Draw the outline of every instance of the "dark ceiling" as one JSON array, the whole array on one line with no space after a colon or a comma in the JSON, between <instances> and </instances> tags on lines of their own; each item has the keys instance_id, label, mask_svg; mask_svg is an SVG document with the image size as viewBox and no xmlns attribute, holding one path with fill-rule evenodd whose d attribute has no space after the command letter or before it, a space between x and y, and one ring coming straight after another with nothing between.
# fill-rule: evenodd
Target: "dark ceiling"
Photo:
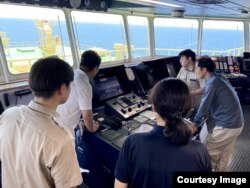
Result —
<instances>
[{"instance_id":1,"label":"dark ceiling","mask_svg":"<svg viewBox=\"0 0 250 188\"><path fill-rule=\"evenodd\" d=\"M197 17L211 17L234 18L238 18L240 19L245 18L250 19L250 0L149 0L147 0L151 2L145 2L146 0L0 0L0 2L13 3L36 4L44 6L56 6L61 7L83 9L101 11L113 10L117 11L126 11L132 13L137 13L161 15L172 15L172 11L177 9L178 11L180 10L184 11L184 16ZM159 3L168 3L173 4L179 8L174 8L170 6L160 5L155 4L151 1L156 1Z\"/></svg>"},{"instance_id":2,"label":"dark ceiling","mask_svg":"<svg viewBox=\"0 0 250 188\"><path fill-rule=\"evenodd\" d=\"M156 1L165 3L169 3L177 5L182 7L176 9L184 9L184 16L214 17L233 18L250 18L250 0L156 0ZM172 11L174 8L169 6L157 5L150 3L146 3L139 0L112 0L110 10L125 10L131 12L136 12L149 14L166 15L171 15Z\"/></svg>"}]
</instances>

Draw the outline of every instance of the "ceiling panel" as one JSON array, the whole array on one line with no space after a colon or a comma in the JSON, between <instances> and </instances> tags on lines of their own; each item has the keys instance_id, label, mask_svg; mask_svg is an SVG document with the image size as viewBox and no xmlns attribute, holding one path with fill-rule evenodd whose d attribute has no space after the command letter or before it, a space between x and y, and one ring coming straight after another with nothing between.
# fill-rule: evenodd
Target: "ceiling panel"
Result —
<instances>
[{"instance_id":1,"label":"ceiling panel","mask_svg":"<svg viewBox=\"0 0 250 188\"><path fill-rule=\"evenodd\" d=\"M237 18L250 18L250 0L194 0L157 0L160 2L167 3L171 3L180 6L185 11L184 15L187 16L213 17ZM155 5L151 3L146 3L139 0L113 0L111 5L111 9L120 9L132 12L136 12L152 14L158 14L171 15L171 13L174 8L172 7L160 5Z\"/></svg>"}]
</instances>

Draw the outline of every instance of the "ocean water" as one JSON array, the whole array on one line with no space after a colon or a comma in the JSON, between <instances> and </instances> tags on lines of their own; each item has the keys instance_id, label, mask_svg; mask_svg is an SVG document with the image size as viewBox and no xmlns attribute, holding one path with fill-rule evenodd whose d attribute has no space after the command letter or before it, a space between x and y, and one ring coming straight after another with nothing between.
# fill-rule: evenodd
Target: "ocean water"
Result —
<instances>
[{"instance_id":1,"label":"ocean water","mask_svg":"<svg viewBox=\"0 0 250 188\"><path fill-rule=\"evenodd\" d=\"M108 24L100 24L87 23L74 25L74 31L79 45L83 48L97 47L112 50L114 50L114 43L120 43L124 44L126 43L124 31L120 25ZM39 33L34 20L2 19L1 17L0 22L0 31L6 33L9 40L10 47L13 46L27 46L27 44L39 44ZM197 49L197 42L198 30L185 28L182 29L161 27L157 27L155 30L155 48L170 48L187 49L185 48ZM236 48L243 47L244 36L243 35L243 31L235 31L223 30L205 29L203 35L202 48L208 50L226 50ZM133 42L132 45L139 48L147 46L147 41L145 41L146 35L145 28L141 26L134 26L130 33ZM65 22L58 23L56 22L52 22L53 35L59 35L63 40L63 44L69 46L69 39L67 34ZM162 56L165 52L159 52Z\"/></svg>"}]
</instances>

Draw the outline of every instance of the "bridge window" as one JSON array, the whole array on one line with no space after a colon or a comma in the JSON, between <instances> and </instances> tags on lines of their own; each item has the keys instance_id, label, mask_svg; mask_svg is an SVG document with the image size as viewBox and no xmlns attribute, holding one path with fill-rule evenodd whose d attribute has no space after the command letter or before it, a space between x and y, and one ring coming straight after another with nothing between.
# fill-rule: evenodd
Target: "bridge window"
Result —
<instances>
[{"instance_id":1,"label":"bridge window","mask_svg":"<svg viewBox=\"0 0 250 188\"><path fill-rule=\"evenodd\" d=\"M44 57L55 55L65 60L71 65L73 65L72 55L68 37L64 15L62 11L53 9L34 7L20 6L12 5L8 5L0 4L0 33L7 63L7 67L10 74L13 75L28 73L30 69L32 64L38 59Z\"/></svg>"},{"instance_id":2,"label":"bridge window","mask_svg":"<svg viewBox=\"0 0 250 188\"><path fill-rule=\"evenodd\" d=\"M154 21L155 44L155 51L156 55L173 56L178 55L179 52L185 49L192 49L193 51L197 51L198 31L198 20L184 19L162 18L155 18Z\"/></svg>"},{"instance_id":3,"label":"bridge window","mask_svg":"<svg viewBox=\"0 0 250 188\"><path fill-rule=\"evenodd\" d=\"M202 52L201 50L202 55L207 55L211 56L216 55L222 55L229 56L227 55L237 56L241 56L244 48L244 41L243 22L231 21L208 20L205 20L203 24L203 31L202 48Z\"/></svg>"},{"instance_id":4,"label":"bridge window","mask_svg":"<svg viewBox=\"0 0 250 188\"><path fill-rule=\"evenodd\" d=\"M87 50L94 50L101 56L102 62L108 62L127 59L127 50L126 41L124 35L124 31L123 20L121 15L108 14L104 13L93 13L77 11L72 11L71 15L72 15L75 34L76 41L79 49L79 55L83 52Z\"/></svg>"},{"instance_id":5,"label":"bridge window","mask_svg":"<svg viewBox=\"0 0 250 188\"><path fill-rule=\"evenodd\" d=\"M128 22L129 34L131 44L131 52L132 58L135 58L148 56L150 55L149 44L148 24L148 21L146 17L132 16L128 16L127 18Z\"/></svg>"}]
</instances>

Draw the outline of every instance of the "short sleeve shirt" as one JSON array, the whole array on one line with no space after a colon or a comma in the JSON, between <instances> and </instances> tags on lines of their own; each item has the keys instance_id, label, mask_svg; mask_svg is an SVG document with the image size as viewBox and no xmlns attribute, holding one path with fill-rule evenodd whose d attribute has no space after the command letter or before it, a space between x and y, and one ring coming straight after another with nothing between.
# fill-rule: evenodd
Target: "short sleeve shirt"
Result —
<instances>
[{"instance_id":1,"label":"short sleeve shirt","mask_svg":"<svg viewBox=\"0 0 250 188\"><path fill-rule=\"evenodd\" d=\"M179 72L177 76L177 78L181 79L183 81L187 84L190 89L191 90L195 90L205 86L204 80L198 78L195 72L195 67L193 67L186 69L182 67ZM198 107L199 103L200 105L201 97L203 96L199 95L192 95L192 107Z\"/></svg>"},{"instance_id":2,"label":"short sleeve shirt","mask_svg":"<svg viewBox=\"0 0 250 188\"><path fill-rule=\"evenodd\" d=\"M210 157L204 145L200 142L191 140L187 145L182 146L171 143L163 134L163 127L155 125L152 131L147 133L137 133L128 137L124 143L118 158L115 173L115 177L120 181L124 183L128 183L130 188L154 188L152 187L162 188L173 187L172 181L173 172L199 172L212 171Z\"/></svg>"},{"instance_id":3,"label":"short sleeve shirt","mask_svg":"<svg viewBox=\"0 0 250 188\"><path fill-rule=\"evenodd\" d=\"M75 128L79 122L81 115L81 110L91 110L92 108L92 88L89 82L89 78L88 77L82 70L78 69L77 68L74 72L74 80L71 86L71 91L68 100L63 104L58 106L57 111L60 114L62 121L71 131L73 134Z\"/></svg>"},{"instance_id":4,"label":"short sleeve shirt","mask_svg":"<svg viewBox=\"0 0 250 188\"><path fill-rule=\"evenodd\" d=\"M82 178L74 147L73 138L69 130L58 122L59 116L56 111L31 101L28 106L13 107L6 110L0 117L0 158L2 165L2 187L21 187L30 188L39 187L43 188L56 187L64 188L73 187L81 184Z\"/></svg>"}]
</instances>

